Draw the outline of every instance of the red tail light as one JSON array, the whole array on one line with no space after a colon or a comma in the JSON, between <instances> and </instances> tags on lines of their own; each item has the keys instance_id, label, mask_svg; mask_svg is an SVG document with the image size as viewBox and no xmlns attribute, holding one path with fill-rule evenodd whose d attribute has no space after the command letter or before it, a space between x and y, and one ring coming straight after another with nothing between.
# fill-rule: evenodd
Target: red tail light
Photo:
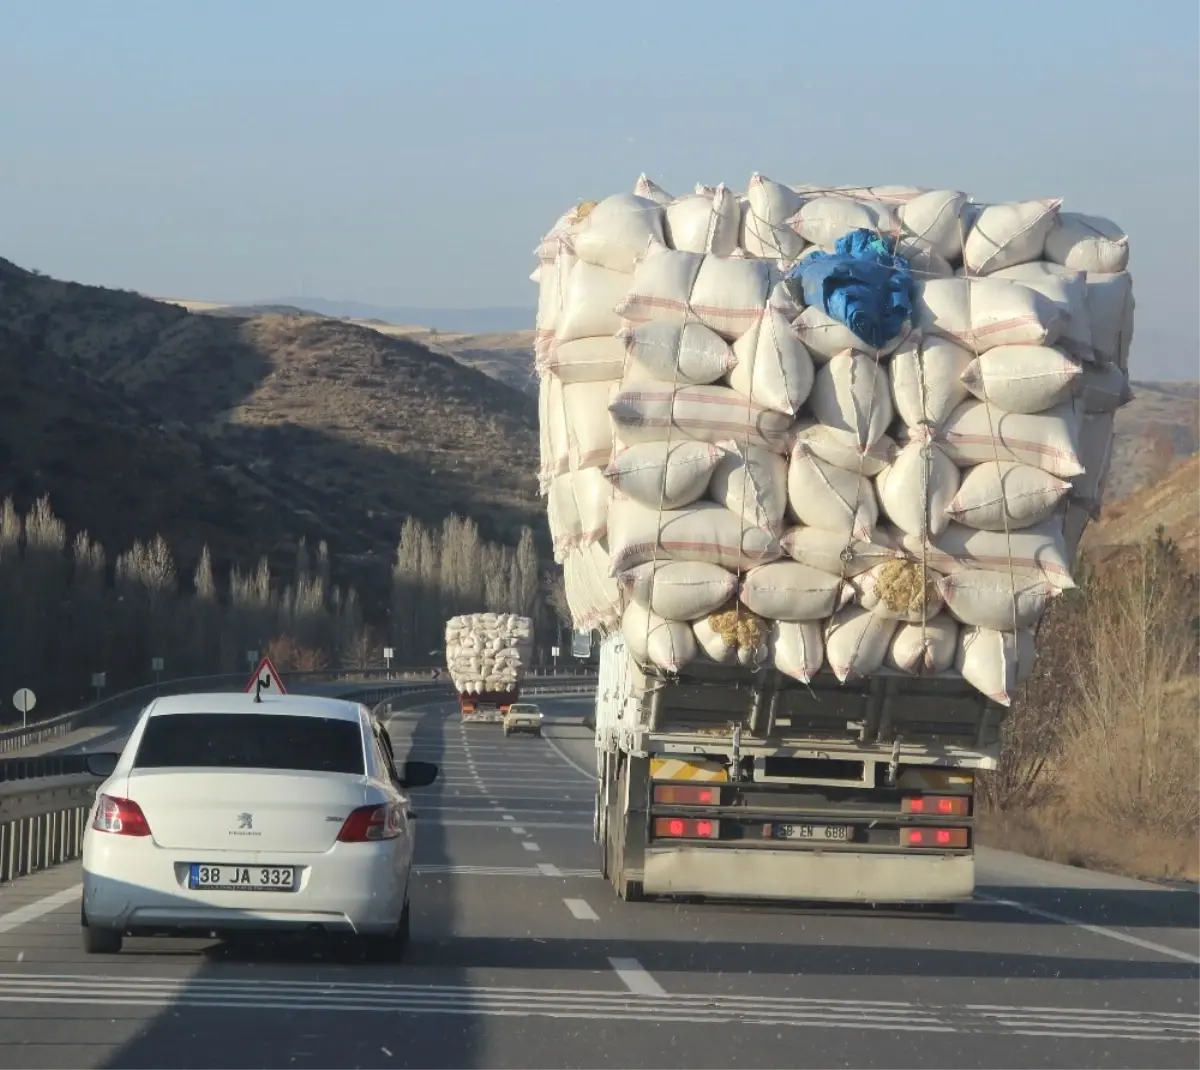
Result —
<instances>
[{"instance_id":1,"label":"red tail light","mask_svg":"<svg viewBox=\"0 0 1200 1070\"><path fill-rule=\"evenodd\" d=\"M399 806L391 804L362 806L350 813L336 838L341 842L364 842L385 840L396 838L401 834L402 824Z\"/></svg>"},{"instance_id":2,"label":"red tail light","mask_svg":"<svg viewBox=\"0 0 1200 1070\"><path fill-rule=\"evenodd\" d=\"M686 805L718 805L720 801L719 789L710 787L667 785L655 785L654 790L654 802L663 804Z\"/></svg>"},{"instance_id":3,"label":"red tail light","mask_svg":"<svg viewBox=\"0 0 1200 1070\"><path fill-rule=\"evenodd\" d=\"M902 812L906 813L927 814L941 816L966 816L969 808L969 799L965 796L915 796L902 799Z\"/></svg>"},{"instance_id":4,"label":"red tail light","mask_svg":"<svg viewBox=\"0 0 1200 1070\"><path fill-rule=\"evenodd\" d=\"M901 830L901 843L906 846L964 848L969 845L969 833L967 829L949 829L910 828Z\"/></svg>"},{"instance_id":5,"label":"red tail light","mask_svg":"<svg viewBox=\"0 0 1200 1070\"><path fill-rule=\"evenodd\" d=\"M95 830L118 835L133 836L149 836L151 832L147 819L138 804L130 800L101 794L98 798L91 827Z\"/></svg>"},{"instance_id":6,"label":"red tail light","mask_svg":"<svg viewBox=\"0 0 1200 1070\"><path fill-rule=\"evenodd\" d=\"M715 821L678 818L656 818L654 824L654 833L657 838L719 838L719 823Z\"/></svg>"}]
</instances>

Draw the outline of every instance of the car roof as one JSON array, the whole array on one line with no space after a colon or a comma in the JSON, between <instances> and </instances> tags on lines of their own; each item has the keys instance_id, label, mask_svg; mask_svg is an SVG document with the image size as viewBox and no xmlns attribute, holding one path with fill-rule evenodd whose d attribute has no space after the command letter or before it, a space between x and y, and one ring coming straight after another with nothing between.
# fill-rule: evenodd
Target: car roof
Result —
<instances>
[{"instance_id":1,"label":"car roof","mask_svg":"<svg viewBox=\"0 0 1200 1070\"><path fill-rule=\"evenodd\" d=\"M196 713L242 713L264 715L284 715L320 717L358 722L364 709L359 703L335 698L301 695L263 695L258 703L253 695L246 693L218 692L214 693L196 693L161 697L153 700L149 708L150 716Z\"/></svg>"}]
</instances>

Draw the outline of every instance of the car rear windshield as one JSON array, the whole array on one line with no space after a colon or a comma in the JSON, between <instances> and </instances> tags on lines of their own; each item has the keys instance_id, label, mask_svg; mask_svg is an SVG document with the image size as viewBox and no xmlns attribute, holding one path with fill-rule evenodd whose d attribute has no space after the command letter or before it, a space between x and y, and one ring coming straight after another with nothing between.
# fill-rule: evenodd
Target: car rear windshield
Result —
<instances>
[{"instance_id":1,"label":"car rear windshield","mask_svg":"<svg viewBox=\"0 0 1200 1070\"><path fill-rule=\"evenodd\" d=\"M151 715L134 759L134 768L204 767L209 768L248 768L364 774L364 760L360 726L354 721L307 716L209 713Z\"/></svg>"}]
</instances>

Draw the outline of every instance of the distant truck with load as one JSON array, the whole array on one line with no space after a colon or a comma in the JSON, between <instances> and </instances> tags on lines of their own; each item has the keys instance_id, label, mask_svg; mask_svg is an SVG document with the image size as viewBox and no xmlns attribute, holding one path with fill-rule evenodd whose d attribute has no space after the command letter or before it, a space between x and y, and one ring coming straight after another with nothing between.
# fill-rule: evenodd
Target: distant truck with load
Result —
<instances>
[{"instance_id":1,"label":"distant truck with load","mask_svg":"<svg viewBox=\"0 0 1200 1070\"><path fill-rule=\"evenodd\" d=\"M976 772L995 767L1003 709L954 674L923 677L886 671L846 685L824 671L805 685L775 670L696 663L671 676L641 669L627 653L624 636L615 632L602 645L596 703L597 786L594 825L604 875L622 899L635 900L645 895L948 905L971 897L974 887L974 793Z\"/></svg>"},{"instance_id":2,"label":"distant truck with load","mask_svg":"<svg viewBox=\"0 0 1200 1070\"><path fill-rule=\"evenodd\" d=\"M501 723L510 707L519 700L522 681L532 653L533 631L531 618L512 614L488 612L454 616L447 621L445 631L447 667L458 695L463 721Z\"/></svg>"}]
</instances>

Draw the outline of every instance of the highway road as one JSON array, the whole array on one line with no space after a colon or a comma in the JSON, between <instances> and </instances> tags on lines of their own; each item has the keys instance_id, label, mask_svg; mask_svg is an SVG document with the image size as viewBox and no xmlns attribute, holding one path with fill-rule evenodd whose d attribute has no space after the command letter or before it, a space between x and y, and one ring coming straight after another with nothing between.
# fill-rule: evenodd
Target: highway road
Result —
<instances>
[{"instance_id":1,"label":"highway road","mask_svg":"<svg viewBox=\"0 0 1200 1070\"><path fill-rule=\"evenodd\" d=\"M334 946L292 943L243 947L212 942L129 940L119 958L86 957L79 948L79 864L38 873L0 891L0 1067L892 1067L1195 1067L1200 1064L1197 894L1073 870L996 852L980 852L980 898L956 919L724 904L620 903L596 871L592 831L591 734L575 723L590 699L542 699L550 722L544 739L502 737L498 725L462 725L453 704L438 702L396 715L390 723L398 754L439 762L440 782L415 795L419 821L412 946L404 964L369 964Z\"/></svg>"}]
</instances>

